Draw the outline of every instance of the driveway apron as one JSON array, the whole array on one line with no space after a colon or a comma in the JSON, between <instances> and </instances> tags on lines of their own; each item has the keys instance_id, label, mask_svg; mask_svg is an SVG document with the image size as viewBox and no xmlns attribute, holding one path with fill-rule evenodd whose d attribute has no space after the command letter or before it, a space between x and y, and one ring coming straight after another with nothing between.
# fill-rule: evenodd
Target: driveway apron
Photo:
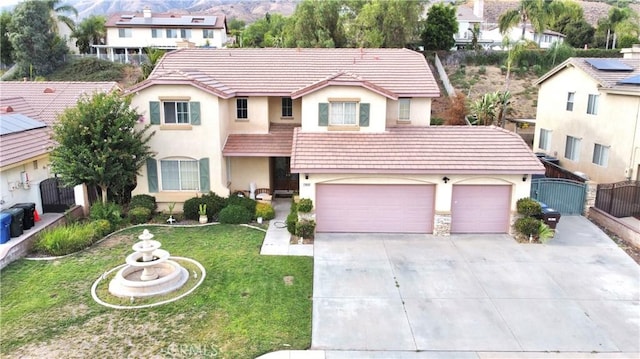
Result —
<instances>
[{"instance_id":1,"label":"driveway apron","mask_svg":"<svg viewBox=\"0 0 640 359\"><path fill-rule=\"evenodd\" d=\"M561 219L554 239L547 244L519 244L509 235L453 235L447 238L428 235L365 234L318 234L314 243L314 289L312 349L404 351L609 352L640 353L640 267L595 226L583 217L569 216Z\"/></svg>"}]
</instances>

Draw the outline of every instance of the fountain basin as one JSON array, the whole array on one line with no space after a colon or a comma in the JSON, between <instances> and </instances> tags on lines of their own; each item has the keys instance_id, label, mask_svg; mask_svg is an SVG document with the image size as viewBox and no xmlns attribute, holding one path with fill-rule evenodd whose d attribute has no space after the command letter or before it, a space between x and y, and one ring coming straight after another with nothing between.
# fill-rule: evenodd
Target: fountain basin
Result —
<instances>
[{"instance_id":1,"label":"fountain basin","mask_svg":"<svg viewBox=\"0 0 640 359\"><path fill-rule=\"evenodd\" d=\"M187 281L189 277L188 271L177 263L166 258L161 262L156 261L150 262L136 262L139 263L153 263L153 269L157 275L157 279L146 280L142 279L145 266L140 266L128 265L118 271L115 277L109 284L109 292L113 295L120 297L146 297L165 294L176 290L183 286Z\"/></svg>"}]
</instances>

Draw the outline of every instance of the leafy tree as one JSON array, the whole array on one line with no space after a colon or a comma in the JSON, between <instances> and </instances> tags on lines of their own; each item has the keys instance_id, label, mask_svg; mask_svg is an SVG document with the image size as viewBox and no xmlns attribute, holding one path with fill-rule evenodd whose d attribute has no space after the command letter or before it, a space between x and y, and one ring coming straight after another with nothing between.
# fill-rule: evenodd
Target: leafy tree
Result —
<instances>
[{"instance_id":1,"label":"leafy tree","mask_svg":"<svg viewBox=\"0 0 640 359\"><path fill-rule=\"evenodd\" d=\"M242 38L241 42L243 47L283 47L284 37L283 33L288 19L279 14L272 14L267 13L264 18L256 21L247 27L242 33Z\"/></svg>"},{"instance_id":2,"label":"leafy tree","mask_svg":"<svg viewBox=\"0 0 640 359\"><path fill-rule=\"evenodd\" d=\"M146 79L151 73L160 59L163 57L166 52L166 50L155 48L145 48L145 53L147 54L148 62L143 63L141 67L142 68L142 72L140 81Z\"/></svg>"},{"instance_id":3,"label":"leafy tree","mask_svg":"<svg viewBox=\"0 0 640 359\"><path fill-rule=\"evenodd\" d=\"M346 43L346 39L343 28L340 14L342 6L340 1L304 0L297 5L286 32L287 36L285 42L287 47L343 47Z\"/></svg>"},{"instance_id":4,"label":"leafy tree","mask_svg":"<svg viewBox=\"0 0 640 359\"><path fill-rule=\"evenodd\" d=\"M93 52L92 45L102 45L106 43L106 17L99 15L93 15L81 21L72 33L71 37L76 38L77 39L76 44L80 52L84 54L88 54Z\"/></svg>"},{"instance_id":5,"label":"leafy tree","mask_svg":"<svg viewBox=\"0 0 640 359\"><path fill-rule=\"evenodd\" d=\"M74 20L69 17L69 13L73 14L77 19L78 13L77 9L71 5L60 5L61 0L45 0L44 2L48 7L51 18L51 30L54 32L58 32L57 23L58 21L63 23L71 29L72 31L75 30L75 24Z\"/></svg>"},{"instance_id":6,"label":"leafy tree","mask_svg":"<svg viewBox=\"0 0 640 359\"><path fill-rule=\"evenodd\" d=\"M546 29L548 19L551 12L550 4L552 0L520 0L519 4L517 8L508 10L501 15L498 20L500 33L505 34L513 27L521 23L522 29L521 39L524 39L526 30L526 26L529 22L538 35Z\"/></svg>"},{"instance_id":7,"label":"leafy tree","mask_svg":"<svg viewBox=\"0 0 640 359\"><path fill-rule=\"evenodd\" d=\"M350 37L353 41L351 46L362 47L402 48L415 41L420 37L420 26L419 18L424 6L424 1L384 0L370 0L361 5L350 1L352 8L357 12L352 24L348 24Z\"/></svg>"},{"instance_id":8,"label":"leafy tree","mask_svg":"<svg viewBox=\"0 0 640 359\"><path fill-rule=\"evenodd\" d=\"M548 29L567 35L566 28L571 23L577 23L581 21L585 21L583 7L575 1L554 1L549 4L548 10L547 25Z\"/></svg>"},{"instance_id":9,"label":"leafy tree","mask_svg":"<svg viewBox=\"0 0 640 359\"><path fill-rule=\"evenodd\" d=\"M596 47L615 48L619 47L616 41L618 37L622 38L629 37L627 41L631 40L630 37L635 37L636 41L640 32L640 19L637 13L630 8L626 8L612 7L609 11L607 18L601 18L598 22L597 30L594 37L594 44Z\"/></svg>"},{"instance_id":10,"label":"leafy tree","mask_svg":"<svg viewBox=\"0 0 640 359\"><path fill-rule=\"evenodd\" d=\"M0 64L8 65L13 63L12 55L13 49L8 35L12 17L11 13L7 11L3 11L0 15Z\"/></svg>"},{"instance_id":11,"label":"leafy tree","mask_svg":"<svg viewBox=\"0 0 640 359\"><path fill-rule=\"evenodd\" d=\"M237 47L242 47L243 44L241 43L242 37L242 33L244 30L246 26L245 22L241 20L237 19L233 18L235 19L230 19L228 23L229 32L235 39L236 40L234 46Z\"/></svg>"},{"instance_id":12,"label":"leafy tree","mask_svg":"<svg viewBox=\"0 0 640 359\"><path fill-rule=\"evenodd\" d=\"M568 23L563 32L566 35L565 42L574 47L581 48L593 42L595 30L586 20L583 19L581 20Z\"/></svg>"},{"instance_id":13,"label":"leafy tree","mask_svg":"<svg viewBox=\"0 0 640 359\"><path fill-rule=\"evenodd\" d=\"M52 167L55 172L60 175L64 183L71 186L85 183L98 186L102 192L102 201L106 204L108 190L127 188L133 184L138 170L152 154L147 144L153 134L146 134L148 126L140 130L135 128L139 115L131 106L131 96L122 97L116 92L109 93L97 93L79 100L76 107L65 110L54 127L53 139L58 143L51 154Z\"/></svg>"},{"instance_id":14,"label":"leafy tree","mask_svg":"<svg viewBox=\"0 0 640 359\"><path fill-rule=\"evenodd\" d=\"M62 39L51 31L51 21L47 3L38 1L26 1L17 5L14 11L9 34L9 38L13 48L13 56L18 66L18 76L43 76L52 72L64 63L68 48Z\"/></svg>"},{"instance_id":15,"label":"leafy tree","mask_svg":"<svg viewBox=\"0 0 640 359\"><path fill-rule=\"evenodd\" d=\"M458 32L458 25L455 7L451 5L435 4L429 8L426 21L422 35L422 38L425 50L449 50L455 43L454 34Z\"/></svg>"}]
</instances>

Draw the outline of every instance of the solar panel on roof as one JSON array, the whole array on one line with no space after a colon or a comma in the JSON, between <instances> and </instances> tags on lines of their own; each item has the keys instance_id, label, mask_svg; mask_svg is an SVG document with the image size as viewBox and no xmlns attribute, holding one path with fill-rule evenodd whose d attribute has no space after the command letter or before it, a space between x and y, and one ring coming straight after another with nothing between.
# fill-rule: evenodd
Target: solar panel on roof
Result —
<instances>
[{"instance_id":1,"label":"solar panel on roof","mask_svg":"<svg viewBox=\"0 0 640 359\"><path fill-rule=\"evenodd\" d=\"M46 124L42 122L34 120L24 115L20 114L4 114L0 116L0 135L4 135L8 134L21 132L30 130L40 128L46 127Z\"/></svg>"},{"instance_id":2,"label":"solar panel on roof","mask_svg":"<svg viewBox=\"0 0 640 359\"><path fill-rule=\"evenodd\" d=\"M605 59L587 59L585 61L598 70L605 71L633 71L633 67L625 64L617 60Z\"/></svg>"},{"instance_id":3,"label":"solar panel on roof","mask_svg":"<svg viewBox=\"0 0 640 359\"><path fill-rule=\"evenodd\" d=\"M621 80L620 82L619 80L619 84L625 84L640 85L640 75L635 75Z\"/></svg>"}]
</instances>

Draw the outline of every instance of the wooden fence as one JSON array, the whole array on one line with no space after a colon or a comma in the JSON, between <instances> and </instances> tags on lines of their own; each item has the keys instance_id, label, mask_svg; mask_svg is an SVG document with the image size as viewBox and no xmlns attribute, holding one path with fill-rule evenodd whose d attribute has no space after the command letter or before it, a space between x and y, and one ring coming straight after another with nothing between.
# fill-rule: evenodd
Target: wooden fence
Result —
<instances>
[{"instance_id":1,"label":"wooden fence","mask_svg":"<svg viewBox=\"0 0 640 359\"><path fill-rule=\"evenodd\" d=\"M613 216L618 218L634 216L640 216L640 181L622 181L622 182L606 184L599 184L597 187L595 207Z\"/></svg>"}]
</instances>

